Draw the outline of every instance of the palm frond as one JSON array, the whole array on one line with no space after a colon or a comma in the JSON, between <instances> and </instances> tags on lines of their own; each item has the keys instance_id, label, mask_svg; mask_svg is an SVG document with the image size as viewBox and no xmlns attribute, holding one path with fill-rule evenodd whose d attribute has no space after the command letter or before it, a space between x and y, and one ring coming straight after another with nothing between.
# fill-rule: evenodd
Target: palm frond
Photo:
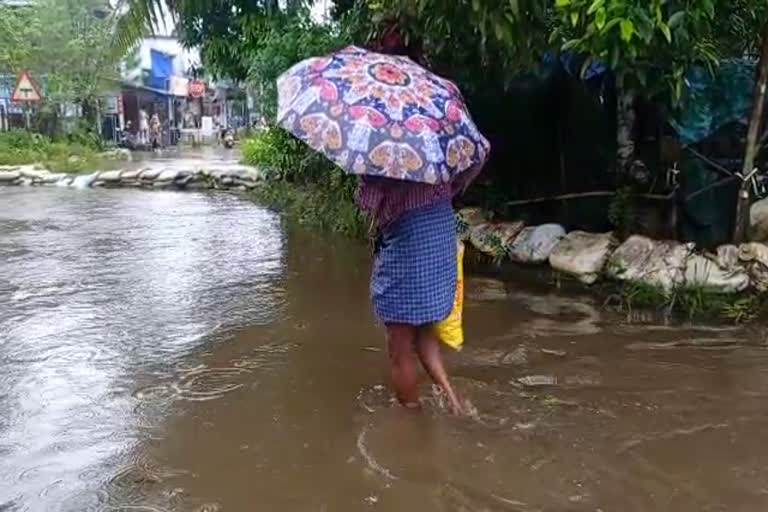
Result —
<instances>
[{"instance_id":1,"label":"palm frond","mask_svg":"<svg viewBox=\"0 0 768 512\"><path fill-rule=\"evenodd\" d=\"M126 53L144 37L154 33L157 28L165 27L166 22L165 13L171 13L168 3L163 0L120 0L114 12L116 17L113 45L118 52Z\"/></svg>"}]
</instances>

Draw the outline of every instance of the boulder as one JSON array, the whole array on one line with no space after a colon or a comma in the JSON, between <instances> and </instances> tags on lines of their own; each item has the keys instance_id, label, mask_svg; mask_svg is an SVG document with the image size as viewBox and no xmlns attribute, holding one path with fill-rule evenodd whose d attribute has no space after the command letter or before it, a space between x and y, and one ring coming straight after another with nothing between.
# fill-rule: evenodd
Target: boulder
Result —
<instances>
[{"instance_id":1,"label":"boulder","mask_svg":"<svg viewBox=\"0 0 768 512\"><path fill-rule=\"evenodd\" d=\"M184 172L179 174L179 175L174 181L175 185L180 188L185 188L194 180L194 176L189 173Z\"/></svg>"},{"instance_id":2,"label":"boulder","mask_svg":"<svg viewBox=\"0 0 768 512\"><path fill-rule=\"evenodd\" d=\"M749 236L750 240L757 242L768 242L768 198L764 198L752 204L750 211L750 223Z\"/></svg>"},{"instance_id":3,"label":"boulder","mask_svg":"<svg viewBox=\"0 0 768 512\"><path fill-rule=\"evenodd\" d=\"M97 173L92 173L94 174L82 175L76 176L72 182L72 187L80 189L87 188L92 186L97 177Z\"/></svg>"},{"instance_id":4,"label":"boulder","mask_svg":"<svg viewBox=\"0 0 768 512\"><path fill-rule=\"evenodd\" d=\"M43 180L47 178L51 174L48 170L42 169L37 169L32 165L27 166L23 166L19 168L19 172L23 178L28 178L32 180Z\"/></svg>"},{"instance_id":5,"label":"boulder","mask_svg":"<svg viewBox=\"0 0 768 512\"><path fill-rule=\"evenodd\" d=\"M524 224L521 220L516 222L507 222L494 224L488 223L475 225L470 228L467 238L473 246L481 252L495 258L502 258L505 254L520 232L524 228Z\"/></svg>"},{"instance_id":6,"label":"boulder","mask_svg":"<svg viewBox=\"0 0 768 512\"><path fill-rule=\"evenodd\" d=\"M487 222L484 211L480 208L463 208L456 213L457 227L457 234L462 241L468 241L470 232L473 227Z\"/></svg>"},{"instance_id":7,"label":"boulder","mask_svg":"<svg viewBox=\"0 0 768 512\"><path fill-rule=\"evenodd\" d=\"M99 181L103 181L112 184L118 183L121 179L121 175L122 171L120 170L109 170L111 171L106 171L99 173L98 178Z\"/></svg>"},{"instance_id":8,"label":"boulder","mask_svg":"<svg viewBox=\"0 0 768 512\"><path fill-rule=\"evenodd\" d=\"M238 178L245 181L258 181L262 179L262 173L256 168L252 167L228 164L218 168L209 170L210 175L220 179L226 176L234 178Z\"/></svg>"},{"instance_id":9,"label":"boulder","mask_svg":"<svg viewBox=\"0 0 768 512\"><path fill-rule=\"evenodd\" d=\"M213 188L209 182L202 180L195 180L189 182L184 185L184 188L191 190L207 190Z\"/></svg>"},{"instance_id":10,"label":"boulder","mask_svg":"<svg viewBox=\"0 0 768 512\"><path fill-rule=\"evenodd\" d=\"M54 184L59 187L68 187L72 185L75 179L75 176L66 174Z\"/></svg>"},{"instance_id":11,"label":"boulder","mask_svg":"<svg viewBox=\"0 0 768 512\"><path fill-rule=\"evenodd\" d=\"M681 243L674 241L656 241L640 235L633 235L620 245L610 258L606 266L606 271L609 276L620 281L638 282L662 288L666 291L670 291L676 287L685 283L686 263L696 244L691 243Z\"/></svg>"},{"instance_id":12,"label":"boulder","mask_svg":"<svg viewBox=\"0 0 768 512\"><path fill-rule=\"evenodd\" d=\"M519 234L511 244L506 249L511 260L521 263L542 263L547 261L552 251L557 244L566 234L564 228L557 224L544 224L544 225L528 227L521 230Z\"/></svg>"},{"instance_id":13,"label":"boulder","mask_svg":"<svg viewBox=\"0 0 768 512\"><path fill-rule=\"evenodd\" d=\"M737 293L746 289L750 282L749 276L744 266L736 262L735 264L715 254L692 254L686 261L685 282L686 286L700 286L712 291L723 293Z\"/></svg>"},{"instance_id":14,"label":"boulder","mask_svg":"<svg viewBox=\"0 0 768 512\"><path fill-rule=\"evenodd\" d=\"M763 292L768 291L768 246L761 243L753 242L739 245L739 260L745 264L752 284L758 291Z\"/></svg>"},{"instance_id":15,"label":"boulder","mask_svg":"<svg viewBox=\"0 0 768 512\"><path fill-rule=\"evenodd\" d=\"M14 181L21 177L21 173L17 170L0 170L0 183L5 184L9 184Z\"/></svg>"},{"instance_id":16,"label":"boulder","mask_svg":"<svg viewBox=\"0 0 768 512\"><path fill-rule=\"evenodd\" d=\"M740 265L739 252L739 248L735 245L722 245L717 248L715 258L719 267L726 269L733 268Z\"/></svg>"},{"instance_id":17,"label":"boulder","mask_svg":"<svg viewBox=\"0 0 768 512\"><path fill-rule=\"evenodd\" d=\"M179 175L179 171L175 169L165 169L156 176L155 181L158 182L165 182L166 184L175 180Z\"/></svg>"},{"instance_id":18,"label":"boulder","mask_svg":"<svg viewBox=\"0 0 768 512\"><path fill-rule=\"evenodd\" d=\"M61 181L68 177L69 175L65 173L52 173L45 177L41 181L42 183L48 185L52 184L56 184Z\"/></svg>"},{"instance_id":19,"label":"boulder","mask_svg":"<svg viewBox=\"0 0 768 512\"><path fill-rule=\"evenodd\" d=\"M133 169L131 170L126 170L121 173L120 177L121 181L134 181L138 179L142 171L141 169Z\"/></svg>"},{"instance_id":20,"label":"boulder","mask_svg":"<svg viewBox=\"0 0 768 512\"><path fill-rule=\"evenodd\" d=\"M149 168L141 171L139 176L142 181L154 181L163 171L163 169L157 168Z\"/></svg>"},{"instance_id":21,"label":"boulder","mask_svg":"<svg viewBox=\"0 0 768 512\"><path fill-rule=\"evenodd\" d=\"M549 256L549 262L553 269L568 275L574 276L586 284L593 284L598 278L609 257L611 252L616 247L617 242L612 233L596 234L579 231L573 231L565 236L554 248Z\"/></svg>"}]
</instances>

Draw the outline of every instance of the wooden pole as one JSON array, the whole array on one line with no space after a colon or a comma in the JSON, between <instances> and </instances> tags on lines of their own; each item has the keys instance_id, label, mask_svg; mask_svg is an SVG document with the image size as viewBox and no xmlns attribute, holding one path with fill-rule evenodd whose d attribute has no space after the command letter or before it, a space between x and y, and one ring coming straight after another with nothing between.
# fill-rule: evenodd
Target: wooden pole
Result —
<instances>
[{"instance_id":1,"label":"wooden pole","mask_svg":"<svg viewBox=\"0 0 768 512\"><path fill-rule=\"evenodd\" d=\"M749 178L754 168L754 162L758 147L757 145L768 83L768 22L764 27L762 33L761 54L756 73L755 85L751 112L747 135L744 161L741 173L742 182L738 193L733 238L735 243L742 243L746 237L747 226L750 203L750 182Z\"/></svg>"}]
</instances>

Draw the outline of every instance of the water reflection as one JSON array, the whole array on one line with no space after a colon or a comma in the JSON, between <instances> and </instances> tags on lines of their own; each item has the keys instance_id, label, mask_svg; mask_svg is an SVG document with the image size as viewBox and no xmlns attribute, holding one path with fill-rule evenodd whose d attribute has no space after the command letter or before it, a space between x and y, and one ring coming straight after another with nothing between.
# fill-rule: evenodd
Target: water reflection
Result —
<instances>
[{"instance_id":1,"label":"water reflection","mask_svg":"<svg viewBox=\"0 0 768 512\"><path fill-rule=\"evenodd\" d=\"M175 361L185 358L191 349L236 325L268 323L279 316L283 299L278 280L282 267L283 236L276 216L230 196L131 191L12 190L0 188L0 364L4 370L0 376L0 504L19 502L28 510L49 509L98 486L113 465L117 464L140 438L135 421L147 421L147 416L135 414L135 382L176 375ZM188 400L208 399L233 390L241 384L226 384L226 376L246 369L225 370L203 369L180 378L174 392Z\"/></svg>"},{"instance_id":2,"label":"water reflection","mask_svg":"<svg viewBox=\"0 0 768 512\"><path fill-rule=\"evenodd\" d=\"M411 414L392 406L381 333L374 325L367 298L369 259L366 248L352 242L299 232L284 232L273 215L233 197L120 191L0 191L0 326L3 335L0 356L0 510L124 511L317 510L574 511L763 511L768 505L764 404L768 394L768 357L763 330L697 326L626 324L585 297L573 297L538 288L470 276L467 282L466 347L449 357L451 372L472 413L459 420L445 414L440 396L423 387L424 414Z\"/></svg>"}]
</instances>

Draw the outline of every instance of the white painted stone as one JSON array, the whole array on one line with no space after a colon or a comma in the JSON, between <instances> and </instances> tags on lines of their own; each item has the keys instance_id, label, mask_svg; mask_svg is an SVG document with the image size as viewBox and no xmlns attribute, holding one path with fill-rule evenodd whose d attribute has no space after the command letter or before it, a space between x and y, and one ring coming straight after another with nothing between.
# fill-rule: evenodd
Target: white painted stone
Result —
<instances>
[{"instance_id":1,"label":"white painted stone","mask_svg":"<svg viewBox=\"0 0 768 512\"><path fill-rule=\"evenodd\" d=\"M738 246L734 245L720 245L716 251L716 263L722 268L726 269L733 268L740 265L739 252Z\"/></svg>"},{"instance_id":2,"label":"white painted stone","mask_svg":"<svg viewBox=\"0 0 768 512\"><path fill-rule=\"evenodd\" d=\"M55 184L55 186L62 187L67 187L71 186L75 178L75 176L66 174L58 180Z\"/></svg>"},{"instance_id":3,"label":"white painted stone","mask_svg":"<svg viewBox=\"0 0 768 512\"><path fill-rule=\"evenodd\" d=\"M42 180L47 178L51 174L48 170L42 169L36 169L34 165L30 165L28 166L22 166L19 170L22 177L27 178L34 180Z\"/></svg>"},{"instance_id":4,"label":"white painted stone","mask_svg":"<svg viewBox=\"0 0 768 512\"><path fill-rule=\"evenodd\" d=\"M768 246L761 243L754 242L739 245L739 257L740 261L744 262L750 277L751 283L758 291L763 292L768 291Z\"/></svg>"},{"instance_id":5,"label":"white painted stone","mask_svg":"<svg viewBox=\"0 0 768 512\"><path fill-rule=\"evenodd\" d=\"M120 181L121 177L121 170L110 170L99 173L98 179L110 183L116 183Z\"/></svg>"},{"instance_id":6,"label":"white painted stone","mask_svg":"<svg viewBox=\"0 0 768 512\"><path fill-rule=\"evenodd\" d=\"M472 229L476 226L487 222L483 210L480 208L463 208L456 213L457 231L459 237L461 241L468 241Z\"/></svg>"},{"instance_id":7,"label":"white painted stone","mask_svg":"<svg viewBox=\"0 0 768 512\"><path fill-rule=\"evenodd\" d=\"M524 227L524 223L521 220L516 222L490 223L477 224L471 227L466 237L473 246L481 252L490 256L501 258L506 254Z\"/></svg>"},{"instance_id":8,"label":"white painted stone","mask_svg":"<svg viewBox=\"0 0 768 512\"><path fill-rule=\"evenodd\" d=\"M653 286L657 286L669 291L685 283L686 263L696 244L691 243L681 243L673 241L656 241L640 235L633 235L624 242L613 254L609 259L606 269L607 274L612 278L622 281L640 282Z\"/></svg>"},{"instance_id":9,"label":"white painted stone","mask_svg":"<svg viewBox=\"0 0 768 512\"><path fill-rule=\"evenodd\" d=\"M92 173L94 174L80 175L74 178L72 185L74 188L83 189L92 186L97 177L97 173Z\"/></svg>"},{"instance_id":10,"label":"white painted stone","mask_svg":"<svg viewBox=\"0 0 768 512\"><path fill-rule=\"evenodd\" d=\"M598 278L612 250L618 243L611 233L597 234L580 231L574 231L567 234L554 248L549 256L549 262L553 269L568 275L574 276L586 284L593 284Z\"/></svg>"},{"instance_id":11,"label":"white painted stone","mask_svg":"<svg viewBox=\"0 0 768 512\"><path fill-rule=\"evenodd\" d=\"M121 181L125 181L138 180L139 176L142 171L141 169L134 169L130 170L126 170L121 173L120 177Z\"/></svg>"},{"instance_id":12,"label":"white painted stone","mask_svg":"<svg viewBox=\"0 0 768 512\"><path fill-rule=\"evenodd\" d=\"M685 285L690 286L700 286L713 291L723 293L738 293L749 287L750 279L744 266L738 264L727 267L720 266L717 255L705 254L693 254L686 260Z\"/></svg>"},{"instance_id":13,"label":"white painted stone","mask_svg":"<svg viewBox=\"0 0 768 512\"><path fill-rule=\"evenodd\" d=\"M4 183L8 182L12 182L21 177L21 173L17 170L0 170L0 182Z\"/></svg>"},{"instance_id":14,"label":"white painted stone","mask_svg":"<svg viewBox=\"0 0 768 512\"><path fill-rule=\"evenodd\" d=\"M149 168L141 171L140 175L140 179L143 180L153 181L160 175L163 169L159 168Z\"/></svg>"},{"instance_id":15,"label":"white painted stone","mask_svg":"<svg viewBox=\"0 0 768 512\"><path fill-rule=\"evenodd\" d=\"M750 208L750 225L749 234L750 240L757 242L768 242L768 198L764 198L752 204Z\"/></svg>"},{"instance_id":16,"label":"white painted stone","mask_svg":"<svg viewBox=\"0 0 768 512\"><path fill-rule=\"evenodd\" d=\"M155 179L155 181L160 182L170 182L176 179L179 175L180 170L172 169L166 169L159 173Z\"/></svg>"},{"instance_id":17,"label":"white painted stone","mask_svg":"<svg viewBox=\"0 0 768 512\"><path fill-rule=\"evenodd\" d=\"M55 184L62 180L68 175L65 173L51 173L46 177L42 178L41 182L46 185Z\"/></svg>"},{"instance_id":18,"label":"white painted stone","mask_svg":"<svg viewBox=\"0 0 768 512\"><path fill-rule=\"evenodd\" d=\"M564 228L557 224L543 224L545 225L527 227L522 230L507 251L511 260L522 263L542 263L547 261L552 251L557 244L566 234Z\"/></svg>"}]
</instances>

